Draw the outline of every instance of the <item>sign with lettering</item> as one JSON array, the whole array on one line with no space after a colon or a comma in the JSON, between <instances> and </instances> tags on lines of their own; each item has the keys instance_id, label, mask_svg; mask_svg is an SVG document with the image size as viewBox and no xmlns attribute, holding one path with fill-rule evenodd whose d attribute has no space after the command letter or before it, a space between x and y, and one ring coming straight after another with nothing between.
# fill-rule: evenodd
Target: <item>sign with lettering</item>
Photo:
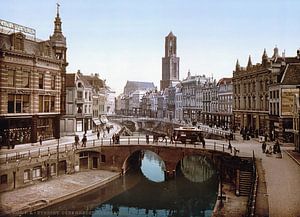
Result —
<instances>
[{"instance_id":1,"label":"sign with lettering","mask_svg":"<svg viewBox=\"0 0 300 217\"><path fill-rule=\"evenodd\" d=\"M281 115L287 115L291 116L293 115L294 107L293 109L294 103L294 97L299 91L299 90L295 88L296 89L282 89L281 96Z\"/></svg>"},{"instance_id":2,"label":"sign with lettering","mask_svg":"<svg viewBox=\"0 0 300 217\"><path fill-rule=\"evenodd\" d=\"M12 29L15 31L26 33L32 35L34 35L34 37L36 33L35 29L34 29L27 27L23 26L10 22L0 19L0 26L7 28Z\"/></svg>"}]
</instances>

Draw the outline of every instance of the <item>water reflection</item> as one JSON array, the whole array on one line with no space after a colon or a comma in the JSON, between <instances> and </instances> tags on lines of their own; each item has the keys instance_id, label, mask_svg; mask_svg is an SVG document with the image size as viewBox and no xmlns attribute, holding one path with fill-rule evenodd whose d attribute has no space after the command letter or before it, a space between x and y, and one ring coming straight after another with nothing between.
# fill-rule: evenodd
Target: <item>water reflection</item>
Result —
<instances>
[{"instance_id":1,"label":"water reflection","mask_svg":"<svg viewBox=\"0 0 300 217\"><path fill-rule=\"evenodd\" d=\"M116 216L139 217L143 216L168 217L206 217L211 216L212 210L216 201L218 182L216 175L213 172L210 176L206 176L206 179L202 178L202 182L194 182L187 179L183 173L179 170L175 179L162 182L154 182L145 177L141 169L130 172L124 176L106 185L92 191L86 194L48 208L42 211L55 210L58 214L55 216L63 216L60 214L70 212L78 216L96 216L111 217ZM182 162L185 169L189 168L189 171L196 171L187 173L191 176L201 174L200 170L192 169L193 165L199 168L199 161L192 158ZM143 165L147 170L151 170L152 166L151 162L156 158L155 156L149 157L150 151L143 160L150 161ZM206 164L201 164L200 168L204 168ZM82 212L77 215L76 212Z\"/></svg>"},{"instance_id":2,"label":"water reflection","mask_svg":"<svg viewBox=\"0 0 300 217\"><path fill-rule=\"evenodd\" d=\"M144 151L144 152L141 165L141 170L144 175L150 180L156 182L162 182L165 180L164 173L165 169L165 165L161 158L156 154L153 152L148 151Z\"/></svg>"},{"instance_id":3,"label":"water reflection","mask_svg":"<svg viewBox=\"0 0 300 217\"><path fill-rule=\"evenodd\" d=\"M212 177L215 173L215 171L209 159L204 156L186 156L181 162L181 170L185 177L191 181L194 182L203 182L207 180Z\"/></svg>"}]
</instances>

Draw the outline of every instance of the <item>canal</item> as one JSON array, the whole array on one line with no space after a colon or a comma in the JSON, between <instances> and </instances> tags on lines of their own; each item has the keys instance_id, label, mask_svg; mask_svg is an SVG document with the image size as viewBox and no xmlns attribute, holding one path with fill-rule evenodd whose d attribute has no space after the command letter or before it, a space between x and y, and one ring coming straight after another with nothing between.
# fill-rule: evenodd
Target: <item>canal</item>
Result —
<instances>
[{"instance_id":1,"label":"canal","mask_svg":"<svg viewBox=\"0 0 300 217\"><path fill-rule=\"evenodd\" d=\"M78 197L69 200L40 210L40 214L45 214L53 216L91 216L112 217L116 216L125 217L148 217L152 216L163 217L206 217L211 216L217 197L218 183L218 178L213 166L204 156L191 156L183 158L178 164L176 171L176 178L167 180L165 178L165 165L158 155L149 151L145 151L139 154L140 166L127 172L126 175L107 184Z\"/></svg>"}]
</instances>

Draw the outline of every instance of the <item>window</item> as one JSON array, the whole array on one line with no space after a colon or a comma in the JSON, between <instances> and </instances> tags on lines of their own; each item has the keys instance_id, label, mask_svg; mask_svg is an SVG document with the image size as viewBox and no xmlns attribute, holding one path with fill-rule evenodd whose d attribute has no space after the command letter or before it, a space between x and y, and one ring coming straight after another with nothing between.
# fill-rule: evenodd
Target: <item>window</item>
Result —
<instances>
[{"instance_id":1,"label":"window","mask_svg":"<svg viewBox=\"0 0 300 217\"><path fill-rule=\"evenodd\" d=\"M51 96L51 105L50 112L55 112L55 96Z\"/></svg>"},{"instance_id":2,"label":"window","mask_svg":"<svg viewBox=\"0 0 300 217\"><path fill-rule=\"evenodd\" d=\"M30 179L30 170L28 169L26 170L24 170L24 182L31 180Z\"/></svg>"},{"instance_id":3,"label":"window","mask_svg":"<svg viewBox=\"0 0 300 217\"><path fill-rule=\"evenodd\" d=\"M29 81L30 75L29 77L29 72L22 72L22 87L25 88L29 88Z\"/></svg>"},{"instance_id":4,"label":"window","mask_svg":"<svg viewBox=\"0 0 300 217\"><path fill-rule=\"evenodd\" d=\"M16 95L16 113L21 113L21 109L22 97L21 95Z\"/></svg>"},{"instance_id":5,"label":"window","mask_svg":"<svg viewBox=\"0 0 300 217\"><path fill-rule=\"evenodd\" d=\"M101 155L101 161L102 163L106 162L106 156L105 155Z\"/></svg>"},{"instance_id":6,"label":"window","mask_svg":"<svg viewBox=\"0 0 300 217\"><path fill-rule=\"evenodd\" d=\"M56 76L55 75L51 75L51 89L54 90L55 90L55 86Z\"/></svg>"},{"instance_id":7,"label":"window","mask_svg":"<svg viewBox=\"0 0 300 217\"><path fill-rule=\"evenodd\" d=\"M91 97L91 93L89 93L89 101L92 101Z\"/></svg>"},{"instance_id":8,"label":"window","mask_svg":"<svg viewBox=\"0 0 300 217\"><path fill-rule=\"evenodd\" d=\"M10 87L14 87L15 85L15 71L9 71L8 74L8 86Z\"/></svg>"},{"instance_id":9,"label":"window","mask_svg":"<svg viewBox=\"0 0 300 217\"><path fill-rule=\"evenodd\" d=\"M15 112L14 101L14 95L10 94L8 94L8 113L14 113Z\"/></svg>"},{"instance_id":10,"label":"window","mask_svg":"<svg viewBox=\"0 0 300 217\"><path fill-rule=\"evenodd\" d=\"M25 113L29 113L30 111L30 103L29 99L30 101L29 95L23 95L23 110L22 108L23 111L21 112Z\"/></svg>"},{"instance_id":11,"label":"window","mask_svg":"<svg viewBox=\"0 0 300 217\"><path fill-rule=\"evenodd\" d=\"M87 96L87 94L89 93L85 92L85 99L89 98Z\"/></svg>"},{"instance_id":12,"label":"window","mask_svg":"<svg viewBox=\"0 0 300 217\"><path fill-rule=\"evenodd\" d=\"M0 184L7 184L7 174L3 174L5 175L1 175L0 182Z\"/></svg>"},{"instance_id":13,"label":"window","mask_svg":"<svg viewBox=\"0 0 300 217\"><path fill-rule=\"evenodd\" d=\"M79 106L77 108L77 113L81 114L82 112L82 108L83 107Z\"/></svg>"},{"instance_id":14,"label":"window","mask_svg":"<svg viewBox=\"0 0 300 217\"><path fill-rule=\"evenodd\" d=\"M33 168L32 174L32 178L35 179L42 177L41 176L41 166L40 166Z\"/></svg>"},{"instance_id":15,"label":"window","mask_svg":"<svg viewBox=\"0 0 300 217\"><path fill-rule=\"evenodd\" d=\"M78 99L82 99L83 97L83 92L81 91L77 91L77 97Z\"/></svg>"},{"instance_id":16,"label":"window","mask_svg":"<svg viewBox=\"0 0 300 217\"><path fill-rule=\"evenodd\" d=\"M8 113L19 113L23 112L24 113L29 112L29 95L20 95L8 94L8 102L7 106L8 110Z\"/></svg>"},{"instance_id":17,"label":"window","mask_svg":"<svg viewBox=\"0 0 300 217\"><path fill-rule=\"evenodd\" d=\"M52 165L51 163L50 170L50 174L52 175L56 174L56 165L54 162Z\"/></svg>"},{"instance_id":18,"label":"window","mask_svg":"<svg viewBox=\"0 0 300 217\"><path fill-rule=\"evenodd\" d=\"M78 88L82 88L82 83L80 81L77 86Z\"/></svg>"},{"instance_id":19,"label":"window","mask_svg":"<svg viewBox=\"0 0 300 217\"><path fill-rule=\"evenodd\" d=\"M44 96L44 112L50 112L50 96Z\"/></svg>"},{"instance_id":20,"label":"window","mask_svg":"<svg viewBox=\"0 0 300 217\"><path fill-rule=\"evenodd\" d=\"M43 96L39 96L39 112L43 112Z\"/></svg>"},{"instance_id":21,"label":"window","mask_svg":"<svg viewBox=\"0 0 300 217\"><path fill-rule=\"evenodd\" d=\"M43 73L39 73L39 89L43 89L44 87L44 74Z\"/></svg>"}]
</instances>

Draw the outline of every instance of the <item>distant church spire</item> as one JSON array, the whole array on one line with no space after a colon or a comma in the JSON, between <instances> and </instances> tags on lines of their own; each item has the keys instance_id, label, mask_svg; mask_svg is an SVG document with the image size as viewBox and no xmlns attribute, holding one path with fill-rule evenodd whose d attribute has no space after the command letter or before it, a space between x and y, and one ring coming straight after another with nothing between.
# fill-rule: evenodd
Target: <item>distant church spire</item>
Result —
<instances>
[{"instance_id":1,"label":"distant church spire","mask_svg":"<svg viewBox=\"0 0 300 217\"><path fill-rule=\"evenodd\" d=\"M239 60L237 58L236 67L236 71L240 71L241 67L240 68Z\"/></svg>"},{"instance_id":2,"label":"distant church spire","mask_svg":"<svg viewBox=\"0 0 300 217\"><path fill-rule=\"evenodd\" d=\"M250 69L252 66L251 55L249 55L248 64L247 65L247 69Z\"/></svg>"}]
</instances>

